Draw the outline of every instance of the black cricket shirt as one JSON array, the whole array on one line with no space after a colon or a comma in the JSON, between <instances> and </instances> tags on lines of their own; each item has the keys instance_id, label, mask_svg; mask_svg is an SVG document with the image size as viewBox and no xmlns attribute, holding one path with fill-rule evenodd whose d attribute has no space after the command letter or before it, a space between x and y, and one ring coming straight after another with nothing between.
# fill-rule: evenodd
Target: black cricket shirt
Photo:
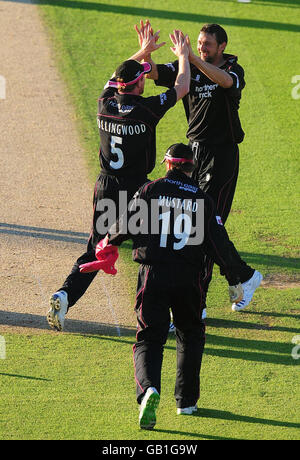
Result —
<instances>
[{"instance_id":1,"label":"black cricket shirt","mask_svg":"<svg viewBox=\"0 0 300 460\"><path fill-rule=\"evenodd\" d=\"M215 209L212 199L200 189L195 181L179 171L171 170L162 178L146 183L137 191L129 209L109 231L109 243L118 246L128 239L133 240L133 260L139 263L148 265L175 264L181 264L184 273L184 265L188 265L198 271L203 267L203 257L206 253L219 265L230 284L237 284L240 278L240 274L247 266L240 257L229 237L219 217L215 215ZM203 240L191 245L195 228L199 231L199 226L203 226ZM140 232L135 231L130 223L133 219L141 224ZM157 217L153 218L154 210L158 210ZM203 213L201 209L201 201L203 205ZM147 226L143 226L147 220Z\"/></svg>"},{"instance_id":2,"label":"black cricket shirt","mask_svg":"<svg viewBox=\"0 0 300 460\"><path fill-rule=\"evenodd\" d=\"M177 98L176 90L173 88L159 95L150 97L145 97L127 94L122 95L112 88L106 88L102 93L98 100L98 113L97 120L100 137L100 149L99 153L100 165L103 171L111 175L118 176L132 176L136 175L145 176L151 172L155 166L156 156L156 127L159 121L170 108L176 104Z\"/></svg>"},{"instance_id":3,"label":"black cricket shirt","mask_svg":"<svg viewBox=\"0 0 300 460\"><path fill-rule=\"evenodd\" d=\"M237 62L237 57L232 55L224 54L225 63L220 68L230 74L233 80L233 84L231 88L223 88L211 80L195 66L191 63L191 76L190 93L183 98L184 107L188 124L187 138L192 142L198 142L204 144L213 145L233 143L241 143L244 137L244 133L242 129L238 113L242 90L245 86L244 73L243 69ZM157 64L159 78L155 83L159 86L173 87L178 71L178 61L166 64Z\"/></svg>"}]
</instances>

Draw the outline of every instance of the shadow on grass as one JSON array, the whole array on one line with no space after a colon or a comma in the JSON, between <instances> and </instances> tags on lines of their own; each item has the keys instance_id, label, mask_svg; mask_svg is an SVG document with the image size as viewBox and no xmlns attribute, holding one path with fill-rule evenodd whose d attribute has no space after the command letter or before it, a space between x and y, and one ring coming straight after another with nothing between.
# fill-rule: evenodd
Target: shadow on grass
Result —
<instances>
[{"instance_id":1,"label":"shadow on grass","mask_svg":"<svg viewBox=\"0 0 300 460\"><path fill-rule=\"evenodd\" d=\"M43 381L52 381L51 379L36 377L30 376L26 376L17 374L13 374L0 372L0 375L5 376L18 378L34 380Z\"/></svg>"},{"instance_id":2,"label":"shadow on grass","mask_svg":"<svg viewBox=\"0 0 300 460\"><path fill-rule=\"evenodd\" d=\"M30 3L44 5L48 5L54 7L59 7L100 12L137 16L139 18L151 18L168 19L174 21L182 21L198 23L219 23L224 26L228 25L233 26L245 27L259 29L267 29L300 32L300 26L297 24L292 24L254 19L233 18L229 18L221 16L212 16L208 15L184 12L137 7L120 5L116 5L84 1L60 0L31 0ZM29 3L28 0L9 0L18 3Z\"/></svg>"},{"instance_id":3,"label":"shadow on grass","mask_svg":"<svg viewBox=\"0 0 300 460\"><path fill-rule=\"evenodd\" d=\"M279 354L287 355L290 353L291 345L290 343L282 343L274 342L259 340L254 340L244 339L232 337L218 336L219 335L206 334L206 344L228 347L248 349L262 351L270 352L274 353L275 352Z\"/></svg>"},{"instance_id":4,"label":"shadow on grass","mask_svg":"<svg viewBox=\"0 0 300 460\"><path fill-rule=\"evenodd\" d=\"M206 344L204 350L204 355L224 358L229 359L236 359L240 360L291 366L296 365L299 363L291 357L292 343L281 343L255 340L239 339L228 337L211 335L207 334L206 339ZM135 337L132 333L132 340L124 340L121 338L108 337L93 335L88 337L103 341L109 341L119 343L117 344L123 343L132 346L135 342ZM169 335L168 341L164 348L166 350L176 351L176 339L174 335ZM233 347L241 349L234 349Z\"/></svg>"},{"instance_id":5,"label":"shadow on grass","mask_svg":"<svg viewBox=\"0 0 300 460\"><path fill-rule=\"evenodd\" d=\"M236 414L232 412L214 409L202 408L198 410L198 412L192 415L191 418L195 417L217 419L222 420L256 424L273 426L274 427L293 428L300 429L300 423L296 423L292 422L261 418L244 415ZM235 437L226 437L215 435L209 435L192 432L188 432L176 430L170 430L156 429L155 427L154 431L157 432L172 434L184 435L188 438L204 439L213 440L241 440L241 438Z\"/></svg>"},{"instance_id":6,"label":"shadow on grass","mask_svg":"<svg viewBox=\"0 0 300 460\"><path fill-rule=\"evenodd\" d=\"M89 234L67 230L61 230L41 227L27 226L15 224L0 222L0 234L6 234L16 236L27 237L57 241L67 242L68 243L87 244Z\"/></svg>"},{"instance_id":7,"label":"shadow on grass","mask_svg":"<svg viewBox=\"0 0 300 460\"><path fill-rule=\"evenodd\" d=\"M291 343L281 343L264 340L249 340L236 338L234 337L230 338L221 335L207 334L207 338L205 350L205 354L220 357L234 359L241 359L247 361L266 362L274 364L291 365L297 364L291 357ZM255 322L243 321L242 318L249 319L249 315L256 316L261 316L265 319L270 318L286 318L299 319L299 315L288 313L264 312L254 312L249 310L244 312L239 313L239 320L229 320L220 318L206 318L207 328L244 329L262 330L269 331L286 332L294 335L300 333L300 328L295 326L291 327L279 326L273 324ZM64 333L74 333L88 335L103 340L108 340L120 342L122 337L127 337L131 338L130 343L135 343L136 328L133 326L129 326L118 324L93 322L67 318ZM22 328L38 329L53 333L48 324L44 315L37 315L33 314L0 310L0 325ZM167 349L175 349L174 336L169 335L169 340L165 347ZM50 230L40 228L42 232ZM128 340L124 340L124 343L128 344ZM254 255L260 258L261 255Z\"/></svg>"},{"instance_id":8,"label":"shadow on grass","mask_svg":"<svg viewBox=\"0 0 300 460\"><path fill-rule=\"evenodd\" d=\"M204 356L209 356L253 362L268 363L277 365L294 366L299 364L291 355L293 344L288 342L286 343L280 343L272 341L241 339L216 335L206 334L206 342L204 350ZM170 337L166 349L176 350L175 337Z\"/></svg>"},{"instance_id":9,"label":"shadow on grass","mask_svg":"<svg viewBox=\"0 0 300 460\"><path fill-rule=\"evenodd\" d=\"M135 336L135 327L109 323L103 323L88 321L84 321L72 319L66 319L64 332L69 333L94 334L99 335L101 334L109 336L118 336L119 331L121 336ZM46 320L46 316L25 313L6 311L0 310L0 325L23 328L36 329L44 330L53 333L53 330L49 326ZM60 334L62 333L56 332Z\"/></svg>"},{"instance_id":10,"label":"shadow on grass","mask_svg":"<svg viewBox=\"0 0 300 460\"><path fill-rule=\"evenodd\" d=\"M269 330L281 332L286 332L295 334L300 333L300 328L295 326L296 327L292 327L278 326L274 325L270 326L265 324L261 324L253 322L230 320L215 318L206 318L206 326L216 328L242 329L265 330ZM243 312L239 312L239 315L254 314L271 317L277 317L294 318L299 320L299 315L283 314L268 312L254 312L247 311Z\"/></svg>"},{"instance_id":11,"label":"shadow on grass","mask_svg":"<svg viewBox=\"0 0 300 460\"><path fill-rule=\"evenodd\" d=\"M297 363L291 356L291 352L292 348L290 344L287 355L283 356L279 354L276 354L276 349L273 350L273 354L269 353L264 353L260 351L254 352L235 350L228 348L221 349L217 348L212 348L205 346L204 355L206 355L224 358L231 359L236 359L246 361L266 363L281 365L286 365L288 366L297 365ZM277 344L273 341L274 347Z\"/></svg>"},{"instance_id":12,"label":"shadow on grass","mask_svg":"<svg viewBox=\"0 0 300 460\"><path fill-rule=\"evenodd\" d=\"M240 312L242 313L255 316L273 317L276 318L290 318L295 319L299 321L300 319L300 310L298 314L290 313L280 313L272 312L258 311L254 311L248 310L250 311ZM300 332L300 329L295 329L296 332ZM272 326L271 329L273 329Z\"/></svg>"},{"instance_id":13,"label":"shadow on grass","mask_svg":"<svg viewBox=\"0 0 300 460\"><path fill-rule=\"evenodd\" d=\"M243 439L228 437L224 437L215 435L211 435L196 433L187 432L183 431L175 430L167 430L154 428L154 432L166 433L172 435L183 435L189 438L189 437L197 439L214 440L241 440Z\"/></svg>"},{"instance_id":14,"label":"shadow on grass","mask_svg":"<svg viewBox=\"0 0 300 460\"><path fill-rule=\"evenodd\" d=\"M281 343L270 341L242 339L211 334L207 334L206 344L204 354L212 356L218 356L223 358L238 359L248 361L262 362L283 365L294 365L298 363L291 356L291 343ZM132 326L118 325L93 322L67 319L65 333L75 333L99 340L107 340L118 343L123 343L130 346L135 343L136 328ZM52 333L44 316L4 311L0 311L0 325L5 325L23 328L41 329ZM218 327L222 327L257 328L256 324L239 321L229 321L220 319L206 319L207 323ZM168 343L164 346L166 350L176 350L175 336L169 333ZM288 332L295 334L300 331L295 328L291 329L287 328L271 328L273 329ZM128 337L129 339L122 340L122 337Z\"/></svg>"},{"instance_id":15,"label":"shadow on grass","mask_svg":"<svg viewBox=\"0 0 300 460\"><path fill-rule=\"evenodd\" d=\"M244 260L250 265L254 267L260 265L264 265L268 267L289 268L293 268L299 270L299 258L285 257L275 255L271 255L256 253L251 253L239 251L240 256Z\"/></svg>"},{"instance_id":16,"label":"shadow on grass","mask_svg":"<svg viewBox=\"0 0 300 460\"><path fill-rule=\"evenodd\" d=\"M286 422L277 420L260 418L237 414L227 411L218 410L212 409L200 408L195 416L203 418L210 418L235 421L246 423L252 423L266 425L281 427L292 428L300 428L300 423Z\"/></svg>"}]
</instances>

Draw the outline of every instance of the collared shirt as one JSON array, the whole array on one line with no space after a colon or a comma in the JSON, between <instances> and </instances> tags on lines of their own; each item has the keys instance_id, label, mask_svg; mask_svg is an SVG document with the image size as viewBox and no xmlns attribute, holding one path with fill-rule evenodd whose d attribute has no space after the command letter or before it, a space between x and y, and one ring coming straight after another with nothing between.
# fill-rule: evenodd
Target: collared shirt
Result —
<instances>
[{"instance_id":1,"label":"collared shirt","mask_svg":"<svg viewBox=\"0 0 300 460\"><path fill-rule=\"evenodd\" d=\"M132 176L136 175L145 176L152 171L155 165L156 157L156 126L160 120L168 110L176 104L177 98L176 90L173 88L159 95L151 97L145 97L128 94L119 94L114 88L107 88L102 93L98 101L98 113L97 120L100 137L100 145L99 158L102 171L115 176Z\"/></svg>"},{"instance_id":2,"label":"collared shirt","mask_svg":"<svg viewBox=\"0 0 300 460\"><path fill-rule=\"evenodd\" d=\"M244 73L243 69L237 62L237 57L232 55L224 54L225 63L220 68L229 73L233 80L233 85L229 88L224 88L215 83L211 80L195 66L191 63L191 77L190 92L183 99L184 107L188 123L187 138L192 142L197 142L210 145L234 143L239 143L243 141L244 135L241 125L238 113L242 90L245 86ZM157 66L159 78L155 83L159 86L173 87L178 71L178 60L174 62Z\"/></svg>"},{"instance_id":3,"label":"collared shirt","mask_svg":"<svg viewBox=\"0 0 300 460\"><path fill-rule=\"evenodd\" d=\"M137 192L129 209L109 231L109 243L118 246L128 239L133 240L133 261L147 265L168 264L171 268L173 264L180 264L183 271L185 266L193 267L196 272L202 269L204 265L203 260L205 254L209 255L221 268L226 277L233 285L238 283L240 270L245 264L241 259L234 246L230 240L219 216L216 216L214 204L211 198L199 188L195 181L180 171L173 169L167 173L165 177L145 183Z\"/></svg>"}]
</instances>

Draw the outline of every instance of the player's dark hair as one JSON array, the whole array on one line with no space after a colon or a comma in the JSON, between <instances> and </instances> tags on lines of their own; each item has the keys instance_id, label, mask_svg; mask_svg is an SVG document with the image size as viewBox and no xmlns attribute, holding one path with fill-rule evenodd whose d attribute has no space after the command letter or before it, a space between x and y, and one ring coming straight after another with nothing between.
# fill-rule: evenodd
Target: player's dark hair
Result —
<instances>
[{"instance_id":1,"label":"player's dark hair","mask_svg":"<svg viewBox=\"0 0 300 460\"><path fill-rule=\"evenodd\" d=\"M173 169L181 171L185 173L189 173L193 172L195 168L195 164L189 163L170 163L171 165L171 169Z\"/></svg>"},{"instance_id":2,"label":"player's dark hair","mask_svg":"<svg viewBox=\"0 0 300 460\"><path fill-rule=\"evenodd\" d=\"M119 88L119 92L132 92L137 85L139 83L136 83L132 85L128 85L125 87L121 87ZM123 79L117 78L116 80L122 83L123 81Z\"/></svg>"},{"instance_id":3,"label":"player's dark hair","mask_svg":"<svg viewBox=\"0 0 300 460\"><path fill-rule=\"evenodd\" d=\"M219 45L225 42L228 43L228 37L226 32L220 25L216 24L206 24L201 28L200 32L202 32L207 33L212 35L214 34L216 38L216 40L218 44Z\"/></svg>"}]
</instances>

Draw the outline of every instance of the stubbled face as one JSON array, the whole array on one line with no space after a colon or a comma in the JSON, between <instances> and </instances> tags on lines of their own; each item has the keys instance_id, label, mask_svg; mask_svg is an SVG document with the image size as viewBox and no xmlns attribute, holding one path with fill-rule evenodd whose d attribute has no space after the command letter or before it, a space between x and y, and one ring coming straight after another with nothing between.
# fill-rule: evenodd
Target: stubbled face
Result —
<instances>
[{"instance_id":1,"label":"stubbled face","mask_svg":"<svg viewBox=\"0 0 300 460\"><path fill-rule=\"evenodd\" d=\"M213 64L216 64L222 56L224 50L226 45L225 43L219 45L215 37L215 34L211 34L202 32L200 32L197 43L197 49L200 56L203 61Z\"/></svg>"}]
</instances>

